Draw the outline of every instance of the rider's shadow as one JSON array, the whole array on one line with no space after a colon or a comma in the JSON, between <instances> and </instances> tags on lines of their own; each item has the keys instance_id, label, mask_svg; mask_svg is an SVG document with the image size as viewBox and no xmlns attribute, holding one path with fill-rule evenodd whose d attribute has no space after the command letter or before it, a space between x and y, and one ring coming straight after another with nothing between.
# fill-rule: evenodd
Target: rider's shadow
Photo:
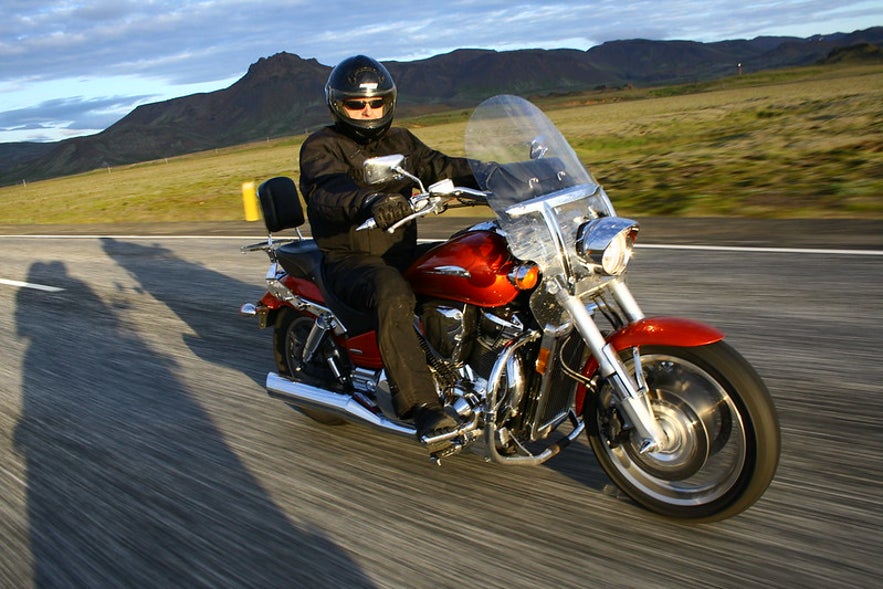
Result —
<instances>
[{"instance_id":1,"label":"rider's shadow","mask_svg":"<svg viewBox=\"0 0 883 589\"><path fill-rule=\"evenodd\" d=\"M109 238L102 238L103 250L133 277L142 289L161 302L187 324L193 333L183 333L181 338L197 356L211 363L236 370L253 379L256 384L263 386L267 372L273 369L269 333L257 328L256 322L246 320L238 315L238 307L243 302L257 300L263 293L261 287L239 281L200 264L181 258L168 249L159 245L146 245Z\"/></svg>"},{"instance_id":2,"label":"rider's shadow","mask_svg":"<svg viewBox=\"0 0 883 589\"><path fill-rule=\"evenodd\" d=\"M62 262L33 263L27 281L62 286L63 292L50 293L21 289L17 295L15 313L17 335L27 346L22 360L21 413L15 428L15 446L23 458L31 576L26 579L35 587L213 586L285 587L337 585L371 587L371 583L340 547L309 525L304 528L291 522L292 512L284 512L226 443L223 434L177 376L176 360L147 344L87 283L71 276Z\"/></svg>"}]
</instances>

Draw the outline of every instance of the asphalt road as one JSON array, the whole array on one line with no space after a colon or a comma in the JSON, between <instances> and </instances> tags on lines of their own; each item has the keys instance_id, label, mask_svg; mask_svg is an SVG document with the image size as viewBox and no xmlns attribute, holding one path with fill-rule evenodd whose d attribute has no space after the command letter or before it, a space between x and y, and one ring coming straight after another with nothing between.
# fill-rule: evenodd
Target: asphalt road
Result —
<instances>
[{"instance_id":1,"label":"asphalt road","mask_svg":"<svg viewBox=\"0 0 883 589\"><path fill-rule=\"evenodd\" d=\"M779 472L765 496L745 514L717 524L690 526L657 518L615 493L583 440L541 467L504 467L465 453L434 467L415 443L356 425L323 427L266 396L261 384L272 364L270 333L238 315L239 304L259 298L266 264L262 253L241 255L238 248L261 231L242 224L185 229L205 236L197 239L166 238L161 227L79 228L81 239L0 235L0 350L0 587L417 587L533 588L538 587L877 587L883 574L883 540L881 350L883 346L883 263L880 224L846 223L828 231L799 224L713 224L688 221L648 221L641 237L649 245L702 244L794 249L639 249L628 280L647 314L675 314L713 323L757 367L773 394L782 421L783 451ZM51 233L45 227L21 233Z\"/></svg>"}]
</instances>

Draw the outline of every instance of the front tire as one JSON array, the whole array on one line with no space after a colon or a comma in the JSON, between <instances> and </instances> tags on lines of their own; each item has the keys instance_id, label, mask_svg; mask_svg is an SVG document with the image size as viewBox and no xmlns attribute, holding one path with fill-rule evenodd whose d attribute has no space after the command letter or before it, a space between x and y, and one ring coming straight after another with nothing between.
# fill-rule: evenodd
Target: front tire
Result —
<instances>
[{"instance_id":1,"label":"front tire","mask_svg":"<svg viewBox=\"0 0 883 589\"><path fill-rule=\"evenodd\" d=\"M759 375L742 356L723 341L700 347L674 347L648 346L640 348L640 360L651 406L665 437L664 448L642 454L639 450L641 442L617 409L611 385L604 382L586 399L585 416L590 444L601 466L616 485L641 506L664 516L701 522L721 520L741 512L758 500L771 482L777 468L780 451L780 431L773 402ZM631 374L635 371L630 348L622 357Z\"/></svg>"},{"instance_id":2,"label":"front tire","mask_svg":"<svg viewBox=\"0 0 883 589\"><path fill-rule=\"evenodd\" d=\"M274 329L274 356L278 373L291 379L314 382L320 386L327 386L336 379L328 367L318 362L306 364L302 361L304 345L315 321L314 317L297 314L294 310L285 308L278 317ZM308 417L325 425L343 425L348 422L336 414L318 409L289 404L294 408Z\"/></svg>"}]
</instances>

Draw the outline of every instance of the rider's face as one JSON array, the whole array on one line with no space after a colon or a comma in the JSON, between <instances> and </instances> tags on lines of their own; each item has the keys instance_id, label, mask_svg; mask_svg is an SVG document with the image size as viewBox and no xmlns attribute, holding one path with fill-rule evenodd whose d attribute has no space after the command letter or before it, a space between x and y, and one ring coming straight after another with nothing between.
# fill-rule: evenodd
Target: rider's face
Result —
<instances>
[{"instance_id":1,"label":"rider's face","mask_svg":"<svg viewBox=\"0 0 883 589\"><path fill-rule=\"evenodd\" d=\"M369 120L378 119L382 117L384 113L384 101L379 97L374 99L354 99L345 101L343 104L344 109L348 117L355 119L365 119Z\"/></svg>"}]
</instances>

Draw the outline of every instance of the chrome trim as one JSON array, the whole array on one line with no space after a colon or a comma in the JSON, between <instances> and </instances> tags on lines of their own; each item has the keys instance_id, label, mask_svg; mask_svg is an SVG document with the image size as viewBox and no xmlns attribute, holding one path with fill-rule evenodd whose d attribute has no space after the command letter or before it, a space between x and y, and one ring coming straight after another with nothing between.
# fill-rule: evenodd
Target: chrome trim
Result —
<instances>
[{"instance_id":1,"label":"chrome trim","mask_svg":"<svg viewBox=\"0 0 883 589\"><path fill-rule=\"evenodd\" d=\"M600 185L583 184L533 198L513 205L505 209L505 213L511 217L517 217L536 212L541 212L545 207L552 208L558 207L569 203L594 196L599 193Z\"/></svg>"},{"instance_id":2,"label":"chrome trim","mask_svg":"<svg viewBox=\"0 0 883 589\"><path fill-rule=\"evenodd\" d=\"M269 308L262 304L244 303L240 309L240 314L245 317L257 317L258 321L258 326L261 330L267 327L269 312Z\"/></svg>"},{"instance_id":3,"label":"chrome trim","mask_svg":"<svg viewBox=\"0 0 883 589\"><path fill-rule=\"evenodd\" d=\"M552 444L539 454L533 455L507 456L500 455L492 438L487 443L489 457L495 462L501 464L534 465L538 465L543 463L555 456L581 435L585 428L585 422L577 416L573 410L569 410L567 417L573 426L573 430L563 438ZM527 453L527 448L521 448ZM517 440L512 439L517 443Z\"/></svg>"},{"instance_id":4,"label":"chrome trim","mask_svg":"<svg viewBox=\"0 0 883 589\"><path fill-rule=\"evenodd\" d=\"M628 323L633 323L646 317L628 287L621 278L617 278L608 282L607 285L621 309L626 316Z\"/></svg>"},{"instance_id":5,"label":"chrome trim","mask_svg":"<svg viewBox=\"0 0 883 589\"><path fill-rule=\"evenodd\" d=\"M411 425L391 420L380 414L375 413L348 394L337 393L300 382L290 380L270 371L266 378L266 389L270 396L295 405L300 405L333 412L351 420L367 424L386 431L406 436L415 437L416 429Z\"/></svg>"},{"instance_id":6,"label":"chrome trim","mask_svg":"<svg viewBox=\"0 0 883 589\"><path fill-rule=\"evenodd\" d=\"M644 392L637 389L626 368L620 359L617 351L606 341L585 305L578 298L568 293L562 275L547 283L547 287L571 316L575 327L580 334L599 364L599 373L610 381L620 401L623 410L640 437L644 440L644 446L648 449L658 448L665 437L650 407Z\"/></svg>"},{"instance_id":7,"label":"chrome trim","mask_svg":"<svg viewBox=\"0 0 883 589\"><path fill-rule=\"evenodd\" d=\"M601 273L608 275L620 275L627 267L632 254L634 245L633 240L627 238L623 246L624 259L620 267L606 268L604 264L605 257L617 237L627 232L633 233L637 232L639 227L638 223L630 219L618 217L600 217L585 222L578 228L575 246L577 254Z\"/></svg>"},{"instance_id":8,"label":"chrome trim","mask_svg":"<svg viewBox=\"0 0 883 589\"><path fill-rule=\"evenodd\" d=\"M327 316L332 322L335 335L341 335L347 333L347 329L330 308L300 296L292 292L281 280L287 274L279 269L278 262L272 262L265 276L269 293L281 301L286 302L299 311L304 311L316 317Z\"/></svg>"},{"instance_id":9,"label":"chrome trim","mask_svg":"<svg viewBox=\"0 0 883 589\"><path fill-rule=\"evenodd\" d=\"M486 310L482 310L482 317L503 330L503 336L511 339L522 333L525 329L523 324L517 315L513 315L510 321L491 313Z\"/></svg>"},{"instance_id":10,"label":"chrome trim","mask_svg":"<svg viewBox=\"0 0 883 589\"><path fill-rule=\"evenodd\" d=\"M445 265L443 266L437 266L425 272L426 273L464 278L468 279L472 277L470 272L466 269L460 266L452 265Z\"/></svg>"}]
</instances>

